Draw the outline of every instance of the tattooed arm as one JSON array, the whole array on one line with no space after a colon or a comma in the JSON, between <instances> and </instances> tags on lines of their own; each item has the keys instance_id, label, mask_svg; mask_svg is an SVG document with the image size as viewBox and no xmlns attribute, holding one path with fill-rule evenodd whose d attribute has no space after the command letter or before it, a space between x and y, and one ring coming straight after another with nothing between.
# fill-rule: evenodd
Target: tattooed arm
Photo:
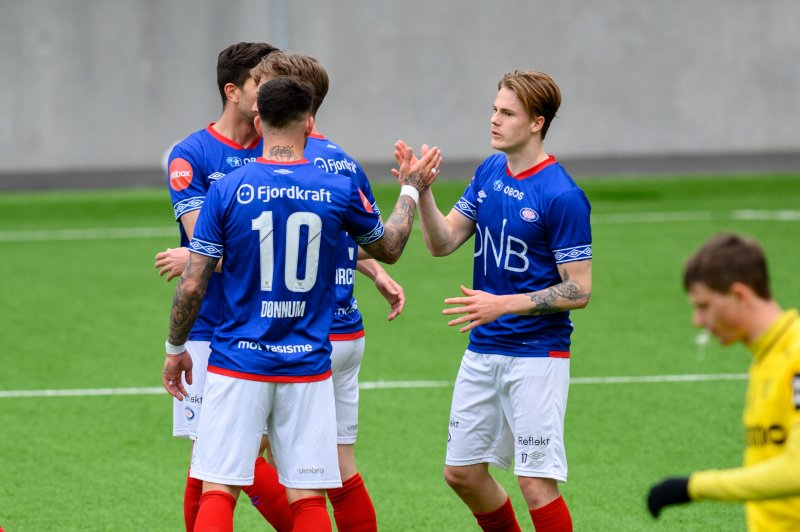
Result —
<instances>
[{"instance_id":1,"label":"tattooed arm","mask_svg":"<svg viewBox=\"0 0 800 532\"><path fill-rule=\"evenodd\" d=\"M361 246L369 255L382 262L395 263L401 255L410 234L413 223L416 206L416 200L409 195L401 194L385 225L384 234L380 240ZM398 180L401 185L409 185L416 189L420 194L424 193L435 179L441 159L441 151L437 148L432 148L419 159L412 164L413 152L410 148L406 150L404 159L401 165Z\"/></svg>"},{"instance_id":2,"label":"tattooed arm","mask_svg":"<svg viewBox=\"0 0 800 532\"><path fill-rule=\"evenodd\" d=\"M524 294L529 300L529 307L526 312L516 312L514 313L537 315L547 314L583 308L588 305L591 294L592 283L591 272L591 260L580 261L558 264L558 270L562 279L562 283L534 292Z\"/></svg>"},{"instance_id":3,"label":"tattooed arm","mask_svg":"<svg viewBox=\"0 0 800 532\"><path fill-rule=\"evenodd\" d=\"M558 270L562 278L562 282L542 290L523 294L497 295L478 290L473 290L460 286L464 297L449 298L445 300L446 304L459 306L443 309L443 315L463 315L447 323L451 326L467 323L459 332L467 332L475 327L495 320L504 314L517 314L540 315L584 308L589 302L592 287L591 270L591 259L558 264Z\"/></svg>"},{"instance_id":4,"label":"tattooed arm","mask_svg":"<svg viewBox=\"0 0 800 532\"><path fill-rule=\"evenodd\" d=\"M189 261L177 284L170 316L170 322L168 338L168 343L178 346L185 344L190 331L196 320L206 291L209 280L219 259L190 252ZM181 379L182 374L185 373L186 382L192 384L192 359L185 350L179 355L166 354L162 375L162 383L166 391L181 401L187 394Z\"/></svg>"}]
</instances>

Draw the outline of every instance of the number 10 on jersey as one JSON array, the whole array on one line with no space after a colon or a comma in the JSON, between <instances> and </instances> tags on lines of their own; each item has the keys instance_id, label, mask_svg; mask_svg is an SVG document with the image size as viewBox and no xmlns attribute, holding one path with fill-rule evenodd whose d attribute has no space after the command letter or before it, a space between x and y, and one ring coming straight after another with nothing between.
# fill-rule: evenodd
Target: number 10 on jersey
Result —
<instances>
[{"instance_id":1,"label":"number 10 on jersey","mask_svg":"<svg viewBox=\"0 0 800 532\"><path fill-rule=\"evenodd\" d=\"M309 212L294 212L287 218L285 227L284 282L288 290L294 292L309 292L316 283L319 261L320 243L322 224L321 218L317 214ZM252 220L252 229L259 232L260 276L260 291L272 291L273 286L275 257L274 248L274 228L272 211L264 211L256 218ZM306 264L303 278L299 278L299 265L301 229L304 225L308 230L305 245Z\"/></svg>"}]
</instances>

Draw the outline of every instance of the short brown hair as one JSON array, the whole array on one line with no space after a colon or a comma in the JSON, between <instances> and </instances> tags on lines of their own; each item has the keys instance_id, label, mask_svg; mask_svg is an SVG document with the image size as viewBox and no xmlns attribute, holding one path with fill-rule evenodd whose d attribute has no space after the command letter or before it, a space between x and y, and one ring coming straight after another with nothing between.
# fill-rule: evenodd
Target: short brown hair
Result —
<instances>
[{"instance_id":1,"label":"short brown hair","mask_svg":"<svg viewBox=\"0 0 800 532\"><path fill-rule=\"evenodd\" d=\"M561 96L560 89L552 78L546 74L536 71L516 71L505 74L498 84L498 89L507 88L515 93L532 119L542 116L544 120L544 124L541 130L541 137L544 139L552 121L555 117L561 102Z\"/></svg>"},{"instance_id":2,"label":"short brown hair","mask_svg":"<svg viewBox=\"0 0 800 532\"><path fill-rule=\"evenodd\" d=\"M304 119L310 115L314 98L313 89L310 84L294 76L280 76L267 82L258 89L257 105L260 118L267 126L277 129L284 129L292 124Z\"/></svg>"},{"instance_id":3,"label":"short brown hair","mask_svg":"<svg viewBox=\"0 0 800 532\"><path fill-rule=\"evenodd\" d=\"M688 291L693 284L700 283L719 293L727 293L733 283L738 282L750 287L760 298L771 299L766 258L761 246L753 240L734 233L721 233L714 236L699 249L686 263L684 271L684 288Z\"/></svg>"},{"instance_id":4,"label":"short brown hair","mask_svg":"<svg viewBox=\"0 0 800 532\"><path fill-rule=\"evenodd\" d=\"M257 65L250 72L257 84L264 78L272 79L281 76L295 76L311 84L314 90L314 102L312 113L315 117L329 89L329 78L327 72L318 60L313 57L303 54L279 51L267 56Z\"/></svg>"},{"instance_id":5,"label":"short brown hair","mask_svg":"<svg viewBox=\"0 0 800 532\"><path fill-rule=\"evenodd\" d=\"M275 46L265 43L239 42L226 48L219 53L217 63L217 84L222 99L223 109L227 101L224 86L231 82L238 87L242 88L247 79L251 76L250 70L266 56L278 50Z\"/></svg>"}]
</instances>

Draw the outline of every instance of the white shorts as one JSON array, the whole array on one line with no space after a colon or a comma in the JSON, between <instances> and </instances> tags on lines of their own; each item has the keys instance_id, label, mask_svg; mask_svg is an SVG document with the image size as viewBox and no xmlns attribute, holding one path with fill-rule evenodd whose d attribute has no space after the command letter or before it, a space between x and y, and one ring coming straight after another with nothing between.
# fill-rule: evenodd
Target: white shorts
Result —
<instances>
[{"instance_id":1,"label":"white shorts","mask_svg":"<svg viewBox=\"0 0 800 532\"><path fill-rule=\"evenodd\" d=\"M209 372L204 395L204 414L201 418L192 457L191 476L206 481L227 485L251 485L254 479L254 465L257 458L265 421L269 430L271 447L280 481L287 488L308 489L324 489L341 487L337 456L335 412L332 379L303 383L277 383L238 379Z\"/></svg>"},{"instance_id":2,"label":"white shorts","mask_svg":"<svg viewBox=\"0 0 800 532\"><path fill-rule=\"evenodd\" d=\"M210 342L204 341L189 341L185 344L193 363L192 378L194 383L190 385L182 381L189 395L182 401L173 398L173 436L196 439L197 431L197 426L202 408L203 394L206 378L208 361L210 353Z\"/></svg>"},{"instance_id":3,"label":"white shorts","mask_svg":"<svg viewBox=\"0 0 800 532\"><path fill-rule=\"evenodd\" d=\"M464 354L454 388L449 425L446 465L460 466L487 463L507 469L513 460L515 464L514 472L517 476L549 478L564 482L567 478L567 466L563 435L569 383L569 358L536 358L481 354L467 350Z\"/></svg>"},{"instance_id":4,"label":"white shorts","mask_svg":"<svg viewBox=\"0 0 800 532\"><path fill-rule=\"evenodd\" d=\"M354 444L356 440L358 431L358 416L359 394L358 380L360 367L365 348L365 337L352 340L332 341L332 349L331 358L337 428L337 438L338 444Z\"/></svg>"}]
</instances>

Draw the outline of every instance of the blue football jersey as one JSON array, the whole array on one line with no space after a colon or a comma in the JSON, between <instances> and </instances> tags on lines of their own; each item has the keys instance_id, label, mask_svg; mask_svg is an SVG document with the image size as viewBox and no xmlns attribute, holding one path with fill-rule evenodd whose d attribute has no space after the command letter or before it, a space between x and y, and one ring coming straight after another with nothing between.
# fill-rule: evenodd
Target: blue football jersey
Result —
<instances>
[{"instance_id":1,"label":"blue football jersey","mask_svg":"<svg viewBox=\"0 0 800 532\"><path fill-rule=\"evenodd\" d=\"M358 246L349 233L342 231L336 254L336 309L331 331L334 339L347 339L363 336L363 327L362 318L354 293L354 286L357 263ZM355 183L363 195L364 204L379 214L381 214L366 175L361 166L340 147L328 139L318 135L313 135L308 138L304 153L307 159L325 172L349 176Z\"/></svg>"},{"instance_id":2,"label":"blue football jersey","mask_svg":"<svg viewBox=\"0 0 800 532\"><path fill-rule=\"evenodd\" d=\"M245 379L284 382L319 380L330 375L330 343L328 337L334 314L336 255L341 230L347 230L359 244L368 244L382 237L384 228L378 214L363 203L362 195L352 179L325 173L305 159L299 162L281 163L258 158L257 162L239 169L211 187L199 217L190 249L195 253L224 258L222 277L223 293L223 318L212 339L209 371Z\"/></svg>"},{"instance_id":3,"label":"blue football jersey","mask_svg":"<svg viewBox=\"0 0 800 532\"><path fill-rule=\"evenodd\" d=\"M474 254L473 288L498 295L534 292L561 283L557 265L566 262L592 259L589 200L558 162L552 157L517 176L510 175L505 154L490 155L476 170L475 175L454 208L476 222ZM568 311L539 316L505 315L494 321L477 327L471 331L469 349L479 353L532 357L568 357L572 327Z\"/></svg>"},{"instance_id":4,"label":"blue football jersey","mask_svg":"<svg viewBox=\"0 0 800 532\"><path fill-rule=\"evenodd\" d=\"M175 219L180 223L180 217L184 214L201 208L211 184L235 169L255 160L262 152L262 144L260 139L250 146L244 147L221 135L210 126L194 133L176 145L169 155L169 167L168 182ZM190 332L189 339L200 341L210 341L214 330L222 319L222 286L219 274L213 274L195 326ZM179 223L181 246L188 247L189 241L182 225Z\"/></svg>"}]
</instances>

